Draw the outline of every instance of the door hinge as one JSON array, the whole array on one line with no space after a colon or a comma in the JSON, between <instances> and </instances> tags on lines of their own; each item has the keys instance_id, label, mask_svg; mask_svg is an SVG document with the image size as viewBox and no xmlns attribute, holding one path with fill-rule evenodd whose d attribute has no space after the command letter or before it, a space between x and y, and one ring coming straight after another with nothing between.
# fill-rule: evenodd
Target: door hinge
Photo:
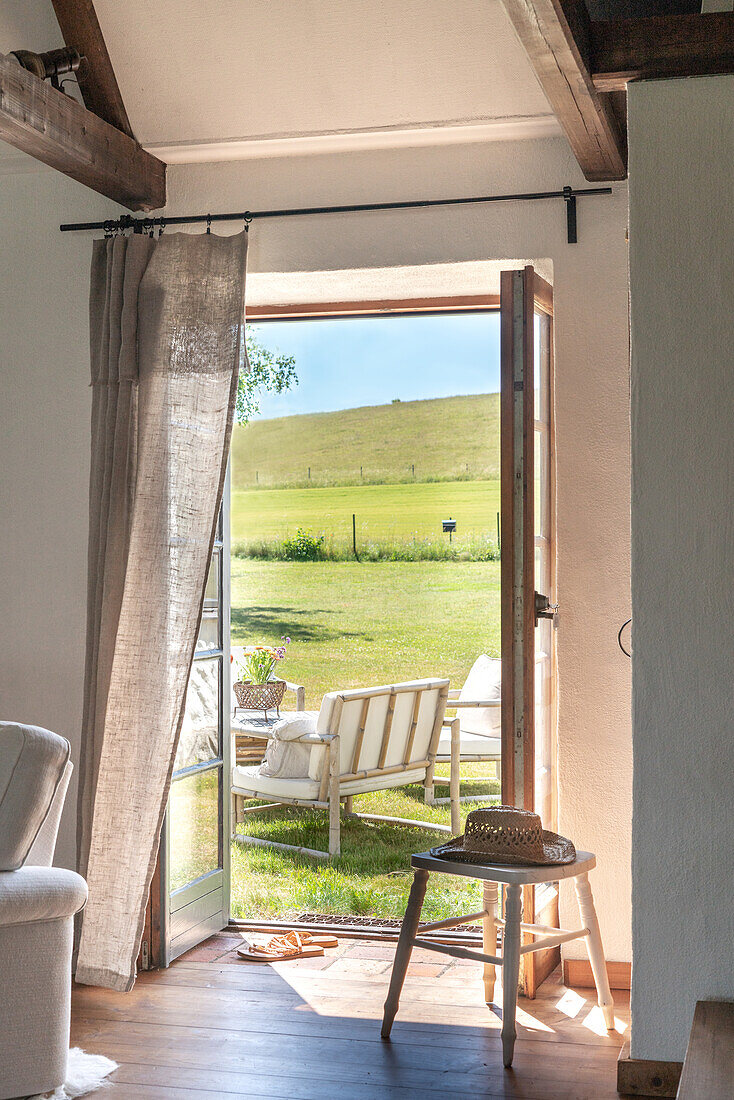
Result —
<instances>
[{"instance_id":1,"label":"door hinge","mask_svg":"<svg viewBox=\"0 0 734 1100\"><path fill-rule=\"evenodd\" d=\"M558 604L551 604L547 596L536 591L535 594L535 622L537 626L539 619L548 619L553 620L558 610Z\"/></svg>"},{"instance_id":2,"label":"door hinge","mask_svg":"<svg viewBox=\"0 0 734 1100\"><path fill-rule=\"evenodd\" d=\"M145 971L150 969L150 963L149 944L147 940L143 940L141 946L141 969Z\"/></svg>"}]
</instances>

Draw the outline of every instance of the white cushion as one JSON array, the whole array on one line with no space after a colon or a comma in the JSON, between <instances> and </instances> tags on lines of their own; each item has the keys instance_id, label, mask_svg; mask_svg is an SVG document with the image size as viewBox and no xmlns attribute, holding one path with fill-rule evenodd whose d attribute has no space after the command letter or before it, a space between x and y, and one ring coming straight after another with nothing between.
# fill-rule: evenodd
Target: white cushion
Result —
<instances>
[{"instance_id":1,"label":"white cushion","mask_svg":"<svg viewBox=\"0 0 734 1100\"><path fill-rule=\"evenodd\" d=\"M259 796L276 798L280 796L311 801L318 799L320 783L309 778L286 778L261 774L262 765L253 765L249 766L237 765L232 770L232 789L234 794L239 791L254 792Z\"/></svg>"},{"instance_id":2,"label":"white cushion","mask_svg":"<svg viewBox=\"0 0 734 1100\"><path fill-rule=\"evenodd\" d=\"M501 742L500 738L468 733L461 729L460 734L460 758L481 756L501 758ZM451 749L450 729L445 729L442 733L438 743L437 756L449 758Z\"/></svg>"},{"instance_id":3,"label":"white cushion","mask_svg":"<svg viewBox=\"0 0 734 1100\"><path fill-rule=\"evenodd\" d=\"M269 730L270 737L262 764L258 768L262 776L283 779L308 777L312 746L295 742L297 738L316 731L318 712L295 712L291 714L284 714Z\"/></svg>"},{"instance_id":4,"label":"white cushion","mask_svg":"<svg viewBox=\"0 0 734 1100\"><path fill-rule=\"evenodd\" d=\"M501 702L501 660L483 654L478 657L469 673L459 696L459 701L476 701L483 700ZM477 708L459 708L458 712L462 732L497 737L501 729L501 708L496 706Z\"/></svg>"},{"instance_id":5,"label":"white cushion","mask_svg":"<svg viewBox=\"0 0 734 1100\"><path fill-rule=\"evenodd\" d=\"M310 779L288 779L261 775L259 766L237 766L232 769L232 792L255 792L259 797L276 799L280 797L310 801L318 800L320 785L318 781ZM354 795L399 787L409 783L422 783L425 777L425 769L414 769L409 771L368 779L360 779L340 784L340 795Z\"/></svg>"},{"instance_id":6,"label":"white cushion","mask_svg":"<svg viewBox=\"0 0 734 1100\"><path fill-rule=\"evenodd\" d=\"M16 870L23 865L52 805L57 788L62 780L70 754L69 742L55 733L38 727L9 722L0 722L0 870Z\"/></svg>"}]
</instances>

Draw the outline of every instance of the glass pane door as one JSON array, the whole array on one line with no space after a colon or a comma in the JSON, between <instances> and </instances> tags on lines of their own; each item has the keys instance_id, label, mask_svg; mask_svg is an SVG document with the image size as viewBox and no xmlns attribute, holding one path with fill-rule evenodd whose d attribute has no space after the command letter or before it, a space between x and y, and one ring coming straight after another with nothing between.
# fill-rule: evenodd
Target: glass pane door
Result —
<instances>
[{"instance_id":1,"label":"glass pane door","mask_svg":"<svg viewBox=\"0 0 734 1100\"><path fill-rule=\"evenodd\" d=\"M205 591L202 618L187 693L185 711L164 827L161 866L162 872L163 966L227 924L229 919L229 831L228 764L229 633L227 585L228 507L229 484L227 480Z\"/></svg>"}]
</instances>

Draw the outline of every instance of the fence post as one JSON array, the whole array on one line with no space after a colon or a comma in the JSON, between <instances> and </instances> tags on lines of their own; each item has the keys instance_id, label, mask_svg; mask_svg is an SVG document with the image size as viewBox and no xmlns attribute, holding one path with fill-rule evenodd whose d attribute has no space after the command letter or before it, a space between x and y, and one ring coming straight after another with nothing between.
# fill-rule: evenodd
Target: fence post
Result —
<instances>
[{"instance_id":1,"label":"fence post","mask_svg":"<svg viewBox=\"0 0 734 1100\"><path fill-rule=\"evenodd\" d=\"M352 518L353 549L354 555L356 560L359 561L357 550L356 539L356 514L353 513Z\"/></svg>"},{"instance_id":2,"label":"fence post","mask_svg":"<svg viewBox=\"0 0 734 1100\"><path fill-rule=\"evenodd\" d=\"M500 514L498 511L496 515L497 531L497 542L498 550L501 554L500 541Z\"/></svg>"}]
</instances>

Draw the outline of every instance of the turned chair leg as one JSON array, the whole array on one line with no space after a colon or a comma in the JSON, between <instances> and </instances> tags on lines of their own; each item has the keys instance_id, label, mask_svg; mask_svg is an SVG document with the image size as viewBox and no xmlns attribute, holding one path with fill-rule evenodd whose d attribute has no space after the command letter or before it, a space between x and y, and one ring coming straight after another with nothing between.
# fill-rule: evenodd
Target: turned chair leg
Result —
<instances>
[{"instance_id":1,"label":"turned chair leg","mask_svg":"<svg viewBox=\"0 0 734 1100\"><path fill-rule=\"evenodd\" d=\"M583 926L589 929L589 934L586 938L588 953L597 991L598 1001L607 1029L611 1031L614 1027L614 1004L609 983L602 941L591 889L587 872L575 877L575 886L581 919Z\"/></svg>"},{"instance_id":2,"label":"turned chair leg","mask_svg":"<svg viewBox=\"0 0 734 1100\"><path fill-rule=\"evenodd\" d=\"M502 1028L503 1064L508 1069L512 1064L516 1034L516 1013L520 958L522 905L522 886L515 884L507 885L505 908L505 921L502 958L503 1009Z\"/></svg>"},{"instance_id":3,"label":"turned chair leg","mask_svg":"<svg viewBox=\"0 0 734 1100\"><path fill-rule=\"evenodd\" d=\"M495 922L497 913L498 897L498 885L493 882L485 881L483 888L483 907L487 915L483 919L483 953L497 956L497 927ZM483 976L485 995L485 1002L489 1005L493 1004L494 996L496 970L495 965L490 963L484 963Z\"/></svg>"},{"instance_id":4,"label":"turned chair leg","mask_svg":"<svg viewBox=\"0 0 734 1100\"><path fill-rule=\"evenodd\" d=\"M429 874L424 868L415 869L408 902L402 923L393 965L388 993L385 1003L381 1035L384 1040L389 1038L393 1022L398 1008L400 995L412 952L413 945L419 924L422 906L426 891Z\"/></svg>"}]
</instances>

